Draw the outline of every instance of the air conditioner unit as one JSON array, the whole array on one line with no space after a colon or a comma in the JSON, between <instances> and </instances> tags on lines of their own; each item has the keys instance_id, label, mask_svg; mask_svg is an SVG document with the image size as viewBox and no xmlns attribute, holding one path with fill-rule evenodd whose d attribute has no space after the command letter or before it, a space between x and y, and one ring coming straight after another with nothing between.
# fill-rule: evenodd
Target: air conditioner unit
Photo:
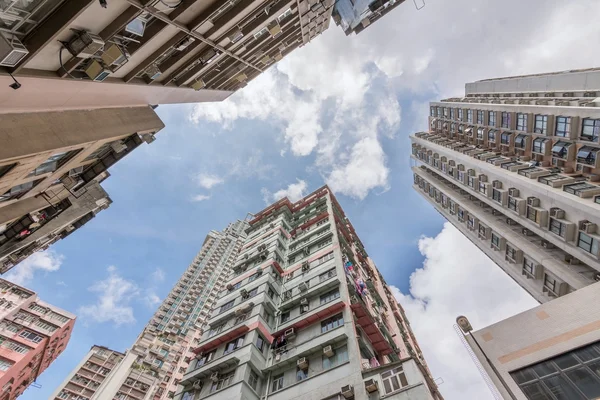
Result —
<instances>
[{"instance_id":1,"label":"air conditioner unit","mask_svg":"<svg viewBox=\"0 0 600 400\"><path fill-rule=\"evenodd\" d=\"M514 197L519 197L520 191L519 193L519 189L514 188L510 188L509 191L509 196Z\"/></svg>"},{"instance_id":2,"label":"air conditioner unit","mask_svg":"<svg viewBox=\"0 0 600 400\"><path fill-rule=\"evenodd\" d=\"M533 197L528 197L527 200L527 204L534 207L539 207L540 203L540 202L539 198Z\"/></svg>"},{"instance_id":3,"label":"air conditioner unit","mask_svg":"<svg viewBox=\"0 0 600 400\"><path fill-rule=\"evenodd\" d=\"M126 150L127 148L127 146L121 141L117 141L111 144L111 146L112 150L116 153L120 153Z\"/></svg>"},{"instance_id":4,"label":"air conditioner unit","mask_svg":"<svg viewBox=\"0 0 600 400\"><path fill-rule=\"evenodd\" d=\"M522 234L528 236L533 236L534 234L535 233L526 228L523 228L522 230Z\"/></svg>"},{"instance_id":5,"label":"air conditioner unit","mask_svg":"<svg viewBox=\"0 0 600 400\"><path fill-rule=\"evenodd\" d=\"M279 35L282 31L282 29L279 23L273 23L268 29L270 33L273 38Z\"/></svg>"},{"instance_id":6,"label":"air conditioner unit","mask_svg":"<svg viewBox=\"0 0 600 400\"><path fill-rule=\"evenodd\" d=\"M365 381L365 388L368 393L372 393L378 391L378 383L377 381L373 379L368 379L370 380Z\"/></svg>"},{"instance_id":7,"label":"air conditioner unit","mask_svg":"<svg viewBox=\"0 0 600 400\"><path fill-rule=\"evenodd\" d=\"M307 271L310 269L310 266L308 261L304 261L302 264L302 271L306 272Z\"/></svg>"},{"instance_id":8,"label":"air conditioner unit","mask_svg":"<svg viewBox=\"0 0 600 400\"><path fill-rule=\"evenodd\" d=\"M298 289L302 292L307 291L309 287L309 283L307 282L303 282L298 285Z\"/></svg>"},{"instance_id":9,"label":"air conditioner unit","mask_svg":"<svg viewBox=\"0 0 600 400\"><path fill-rule=\"evenodd\" d=\"M215 50L211 48L205 52L200 56L200 60L204 63L207 64L211 62L214 58L218 56L218 54Z\"/></svg>"},{"instance_id":10,"label":"air conditioner unit","mask_svg":"<svg viewBox=\"0 0 600 400\"><path fill-rule=\"evenodd\" d=\"M597 232L596 231L597 225L596 224L586 220L584 220L579 222L579 230L583 231L588 234L592 234Z\"/></svg>"},{"instance_id":11,"label":"air conditioner unit","mask_svg":"<svg viewBox=\"0 0 600 400\"><path fill-rule=\"evenodd\" d=\"M203 89L206 85L203 79L197 79L190 87L197 91Z\"/></svg>"},{"instance_id":12,"label":"air conditioner unit","mask_svg":"<svg viewBox=\"0 0 600 400\"><path fill-rule=\"evenodd\" d=\"M239 29L237 29L230 35L229 36L229 40L233 43L235 43L243 38L244 36L243 32Z\"/></svg>"},{"instance_id":13,"label":"air conditioner unit","mask_svg":"<svg viewBox=\"0 0 600 400\"><path fill-rule=\"evenodd\" d=\"M85 68L85 72L90 79L94 81L100 82L105 80L109 76L111 72L110 70L105 68L101 63L93 59L90 64Z\"/></svg>"},{"instance_id":14,"label":"air conditioner unit","mask_svg":"<svg viewBox=\"0 0 600 400\"><path fill-rule=\"evenodd\" d=\"M550 249L552 249L556 247L551 243L545 240L542 240L541 244L543 248Z\"/></svg>"},{"instance_id":15,"label":"air conditioner unit","mask_svg":"<svg viewBox=\"0 0 600 400\"><path fill-rule=\"evenodd\" d=\"M23 58L29 54L29 52L16 36L8 37L3 33L0 32L0 66L11 67L15 67Z\"/></svg>"},{"instance_id":16,"label":"air conditioner unit","mask_svg":"<svg viewBox=\"0 0 600 400\"><path fill-rule=\"evenodd\" d=\"M341 395L346 399L350 399L354 398L354 390L352 385L346 385L341 388Z\"/></svg>"},{"instance_id":17,"label":"air conditioner unit","mask_svg":"<svg viewBox=\"0 0 600 400\"><path fill-rule=\"evenodd\" d=\"M557 207L552 207L550 210L550 217L556 218L559 219L564 219L565 217L565 211Z\"/></svg>"},{"instance_id":18,"label":"air conditioner unit","mask_svg":"<svg viewBox=\"0 0 600 400\"><path fill-rule=\"evenodd\" d=\"M77 31L76 35L65 45L67 49L74 57L83 58L89 58L103 48L105 44L104 40L100 36L84 31Z\"/></svg>"},{"instance_id":19,"label":"air conditioner unit","mask_svg":"<svg viewBox=\"0 0 600 400\"><path fill-rule=\"evenodd\" d=\"M335 354L331 345L330 345L323 348L323 354L328 357L333 357Z\"/></svg>"},{"instance_id":20,"label":"air conditioner unit","mask_svg":"<svg viewBox=\"0 0 600 400\"><path fill-rule=\"evenodd\" d=\"M297 360L297 367L302 370L304 370L308 369L308 361L306 357L302 357Z\"/></svg>"},{"instance_id":21,"label":"air conditioner unit","mask_svg":"<svg viewBox=\"0 0 600 400\"><path fill-rule=\"evenodd\" d=\"M304 306L309 304L309 302L307 298L302 298L300 302L301 303L299 304Z\"/></svg>"},{"instance_id":22,"label":"air conditioner unit","mask_svg":"<svg viewBox=\"0 0 600 400\"><path fill-rule=\"evenodd\" d=\"M210 376L210 380L213 382L218 382L219 380L219 374L220 373L216 372L214 373Z\"/></svg>"},{"instance_id":23,"label":"air conditioner unit","mask_svg":"<svg viewBox=\"0 0 600 400\"><path fill-rule=\"evenodd\" d=\"M129 59L129 55L127 51L119 46L113 43L106 49L104 51L101 56L102 61L108 66L115 66L119 67L125 64Z\"/></svg>"},{"instance_id":24,"label":"air conditioner unit","mask_svg":"<svg viewBox=\"0 0 600 400\"><path fill-rule=\"evenodd\" d=\"M198 390L202 389L202 381L200 380L198 380L194 382L192 386L194 388L192 389Z\"/></svg>"},{"instance_id":25,"label":"air conditioner unit","mask_svg":"<svg viewBox=\"0 0 600 400\"><path fill-rule=\"evenodd\" d=\"M482 174L480 174L479 177L479 181L482 182L487 182L487 176Z\"/></svg>"},{"instance_id":26,"label":"air conditioner unit","mask_svg":"<svg viewBox=\"0 0 600 400\"><path fill-rule=\"evenodd\" d=\"M289 340L291 340L295 338L296 336L295 329L293 328L289 328L291 329L287 329L284 333L284 337Z\"/></svg>"},{"instance_id":27,"label":"air conditioner unit","mask_svg":"<svg viewBox=\"0 0 600 400\"><path fill-rule=\"evenodd\" d=\"M146 69L146 75L150 80L154 80L161 76L162 75L162 71L159 69L157 65L152 65Z\"/></svg>"},{"instance_id":28,"label":"air conditioner unit","mask_svg":"<svg viewBox=\"0 0 600 400\"><path fill-rule=\"evenodd\" d=\"M266 245L264 244L260 244L262 245L258 246L257 250L260 251L264 250L266 249Z\"/></svg>"},{"instance_id":29,"label":"air conditioner unit","mask_svg":"<svg viewBox=\"0 0 600 400\"><path fill-rule=\"evenodd\" d=\"M268 256L268 252L265 251L261 253L260 256L261 260L266 260Z\"/></svg>"},{"instance_id":30,"label":"air conditioner unit","mask_svg":"<svg viewBox=\"0 0 600 400\"><path fill-rule=\"evenodd\" d=\"M156 139L155 135L151 133L147 134L145 134L141 135L142 140L143 140L148 144L149 144L155 141Z\"/></svg>"},{"instance_id":31,"label":"air conditioner unit","mask_svg":"<svg viewBox=\"0 0 600 400\"><path fill-rule=\"evenodd\" d=\"M188 37L181 41L175 48L175 50L179 51L183 51L184 50L188 47L197 39L193 38L195 37L189 36Z\"/></svg>"},{"instance_id":32,"label":"air conditioner unit","mask_svg":"<svg viewBox=\"0 0 600 400\"><path fill-rule=\"evenodd\" d=\"M262 275L263 271L262 268L258 267L256 270L256 275L258 276Z\"/></svg>"},{"instance_id":33,"label":"air conditioner unit","mask_svg":"<svg viewBox=\"0 0 600 400\"><path fill-rule=\"evenodd\" d=\"M248 76L243 72L238 74L233 78L240 82L246 82L248 80Z\"/></svg>"},{"instance_id":34,"label":"air conditioner unit","mask_svg":"<svg viewBox=\"0 0 600 400\"><path fill-rule=\"evenodd\" d=\"M310 253L310 249L308 246L303 249L303 253L306 255L309 255Z\"/></svg>"},{"instance_id":35,"label":"air conditioner unit","mask_svg":"<svg viewBox=\"0 0 600 400\"><path fill-rule=\"evenodd\" d=\"M242 298L246 298L248 297L248 293L246 289L241 289L240 293Z\"/></svg>"},{"instance_id":36,"label":"air conditioner unit","mask_svg":"<svg viewBox=\"0 0 600 400\"><path fill-rule=\"evenodd\" d=\"M493 187L497 189L502 189L502 182L501 182L497 180L493 182Z\"/></svg>"}]
</instances>

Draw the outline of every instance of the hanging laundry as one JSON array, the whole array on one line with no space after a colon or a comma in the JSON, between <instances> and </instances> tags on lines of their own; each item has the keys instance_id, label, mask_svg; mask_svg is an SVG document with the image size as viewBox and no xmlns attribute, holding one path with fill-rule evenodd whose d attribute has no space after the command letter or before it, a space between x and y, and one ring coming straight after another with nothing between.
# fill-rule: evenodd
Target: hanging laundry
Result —
<instances>
[{"instance_id":1,"label":"hanging laundry","mask_svg":"<svg viewBox=\"0 0 600 400\"><path fill-rule=\"evenodd\" d=\"M376 357L372 357L370 360L370 364L371 368L375 368L380 366L380 364Z\"/></svg>"}]
</instances>

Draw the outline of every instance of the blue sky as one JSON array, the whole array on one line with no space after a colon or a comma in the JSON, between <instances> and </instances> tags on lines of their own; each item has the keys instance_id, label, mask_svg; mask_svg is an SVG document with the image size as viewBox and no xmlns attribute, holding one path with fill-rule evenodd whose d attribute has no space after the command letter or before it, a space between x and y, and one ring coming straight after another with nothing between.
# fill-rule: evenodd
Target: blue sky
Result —
<instances>
[{"instance_id":1,"label":"blue sky","mask_svg":"<svg viewBox=\"0 0 600 400\"><path fill-rule=\"evenodd\" d=\"M44 300L80 315L68 348L38 380L42 388L28 388L21 400L46 399L94 343L125 351L199 249L207 232L259 210L279 196L306 194L326 183L331 186L370 254L388 282L398 288L397 297L403 303L435 377L443 378L442 393L449 399L491 397L453 331L452 322L457 315L465 312L476 326L484 326L535 305L528 296L436 213L413 189L408 135L426 127L428 101L462 94L465 82L491 77L600 66L600 52L587 49L587 38L600 34L597 24L571 26L568 21L582 21L600 7L594 0L573 1L566 5L558 0L520 2L516 0L482 2L429 0L423 10L417 12L409 1L358 36L346 37L333 24L325 34L292 54L223 104L161 106L156 110L166 124L154 143L143 146L109 170L112 175L104 184L114 204L69 238L54 245L49 253L39 254L16 267L13 278L38 292Z\"/></svg>"}]
</instances>

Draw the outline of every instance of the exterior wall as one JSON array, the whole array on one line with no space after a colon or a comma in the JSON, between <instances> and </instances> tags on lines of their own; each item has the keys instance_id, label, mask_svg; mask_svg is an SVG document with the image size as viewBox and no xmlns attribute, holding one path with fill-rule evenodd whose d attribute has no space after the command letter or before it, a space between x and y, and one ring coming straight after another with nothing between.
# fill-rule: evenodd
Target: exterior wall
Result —
<instances>
[{"instance_id":1,"label":"exterior wall","mask_svg":"<svg viewBox=\"0 0 600 400\"><path fill-rule=\"evenodd\" d=\"M510 374L511 372L600 340L600 332L599 328L600 314L595 304L600 292L600 284L594 284L542 305L464 336L469 345L501 394L506 398L512 398L518 400L527 400Z\"/></svg>"},{"instance_id":2,"label":"exterior wall","mask_svg":"<svg viewBox=\"0 0 600 400\"><path fill-rule=\"evenodd\" d=\"M403 376L407 381L394 391L383 396L384 386L380 381L379 390L383 398L441 399L407 323L402 321L403 314L339 205L326 186L295 203L283 199L261 211L250 221L244 245L232 266L229 279L213 308L195 352L195 358L181 382L183 386L175 396L177 400L224 398L314 399L337 398L343 386L352 384L356 399L368 399L364 379L377 380L390 369L406 367ZM302 376L298 375L298 362L301 358L307 360L308 366ZM325 355L323 349L331 345L334 356ZM346 261L352 261L353 269L344 268ZM358 280L367 281L359 289Z\"/></svg>"},{"instance_id":3,"label":"exterior wall","mask_svg":"<svg viewBox=\"0 0 600 400\"><path fill-rule=\"evenodd\" d=\"M3 338L0 350L0 358L3 362L13 364L0 372L1 398L9 400L17 398L58 356L68 344L74 323L75 316L38 299L35 293L4 280L0 280L0 301L2 309L0 324L0 334Z\"/></svg>"},{"instance_id":4,"label":"exterior wall","mask_svg":"<svg viewBox=\"0 0 600 400\"><path fill-rule=\"evenodd\" d=\"M78 109L135 106L150 104L221 101L297 48L307 43L328 28L334 1L328 0L318 4L311 0L245 0L232 3L218 0L180 2L167 7L158 0L146 0L139 2L124 0L113 0L109 6L103 8L99 2L88 0L76 2L56 0L43 7L45 14L35 15L36 20L41 22L30 30L21 29L13 32L29 52L16 66L1 68L0 107L9 112L23 112L31 110ZM99 36L106 45L87 58L73 56L61 43L67 43L75 37L74 30L83 30ZM108 76L92 81L96 74L89 75L85 72L94 60ZM116 43L124 61L115 62L107 57L110 43ZM126 28L132 22L145 25L143 31L135 34ZM17 91L7 86L13 82L10 71L22 85ZM63 96L51 96L56 93L69 93ZM50 96L39 96L40 92Z\"/></svg>"},{"instance_id":5,"label":"exterior wall","mask_svg":"<svg viewBox=\"0 0 600 400\"><path fill-rule=\"evenodd\" d=\"M336 2L333 14L333 19L344 31L347 36L353 33L358 34L382 17L404 2L404 0L341 0Z\"/></svg>"}]
</instances>

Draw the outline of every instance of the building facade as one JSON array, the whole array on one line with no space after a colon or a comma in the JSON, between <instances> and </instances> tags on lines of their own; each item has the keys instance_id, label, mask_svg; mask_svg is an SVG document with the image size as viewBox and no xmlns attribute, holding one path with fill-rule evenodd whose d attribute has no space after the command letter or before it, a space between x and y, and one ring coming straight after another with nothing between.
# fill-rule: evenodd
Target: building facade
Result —
<instances>
[{"instance_id":1,"label":"building facade","mask_svg":"<svg viewBox=\"0 0 600 400\"><path fill-rule=\"evenodd\" d=\"M223 0L194 1L172 0L19 0L0 5L0 109L6 113L32 110L73 109L137 106L156 104L222 101L295 49L307 43L329 27L334 0ZM69 93L59 97L55 93Z\"/></svg>"},{"instance_id":2,"label":"building facade","mask_svg":"<svg viewBox=\"0 0 600 400\"><path fill-rule=\"evenodd\" d=\"M351 35L352 33L359 34L378 20L404 2L404 0L337 0L333 12L333 21L343 30L346 35Z\"/></svg>"},{"instance_id":3,"label":"building facade","mask_svg":"<svg viewBox=\"0 0 600 400\"><path fill-rule=\"evenodd\" d=\"M361 399L442 399L401 307L396 301L331 191L325 186L295 203L285 198L273 204L254 216L248 223L247 236L223 286L205 322L203 333L194 349L195 356L181 380L176 400L223 399Z\"/></svg>"},{"instance_id":4,"label":"building facade","mask_svg":"<svg viewBox=\"0 0 600 400\"><path fill-rule=\"evenodd\" d=\"M85 373L86 379L92 379L91 383L86 385L86 400L150 400L169 399L175 396L178 386L195 355L192 350L198 346L203 326L216 302L218 294L224 286L230 268L243 244L247 222L237 221L222 231L211 231L206 237L201 249L139 336L129 351L125 354L112 351L107 357L115 359L107 364L97 361L97 348L110 352L102 347L94 347L80 364L55 391L53 399L80 400L77 398L61 397L61 393L66 396L72 394L73 379L77 380L81 370L90 370L85 366L89 361L107 370L101 371L100 376L90 377Z\"/></svg>"},{"instance_id":5,"label":"building facade","mask_svg":"<svg viewBox=\"0 0 600 400\"><path fill-rule=\"evenodd\" d=\"M600 280L600 232L596 229L600 220L600 109L596 107L600 93L600 70L593 69L487 80L467 84L465 97L448 99L430 104L429 131L411 135L414 179L414 188L516 282L541 303L583 288Z\"/></svg>"},{"instance_id":6,"label":"building facade","mask_svg":"<svg viewBox=\"0 0 600 400\"><path fill-rule=\"evenodd\" d=\"M126 398L141 400L150 399L149 394L155 390L157 379L138 368L131 368L136 358L101 346L94 345L80 363L69 375L63 383L54 391L49 400L79 400L97 398L115 399ZM117 390L112 387L111 382L116 384L119 383ZM111 389L114 393L106 394ZM105 397L100 396L105 393Z\"/></svg>"},{"instance_id":7,"label":"building facade","mask_svg":"<svg viewBox=\"0 0 600 400\"><path fill-rule=\"evenodd\" d=\"M17 398L62 352L68 344L76 316L40 300L34 292L4 280L0 279L0 400L12 400Z\"/></svg>"},{"instance_id":8,"label":"building facade","mask_svg":"<svg viewBox=\"0 0 600 400\"><path fill-rule=\"evenodd\" d=\"M45 246L56 236L65 236L74 229L69 228L65 235L55 230L75 224L80 225L110 203L108 196L98 184L109 175L107 169L145 142L154 142L154 135L165 126L150 106L143 107L102 109L36 113L0 114L0 227L0 273L5 272L34 251Z\"/></svg>"},{"instance_id":9,"label":"building facade","mask_svg":"<svg viewBox=\"0 0 600 400\"><path fill-rule=\"evenodd\" d=\"M464 335L465 342L474 360L490 384L495 399L520 400L579 400L596 399L600 397L600 314L597 306L597 300L600 295L600 284L596 283L571 293L487 327L473 331L466 317L459 317L457 321Z\"/></svg>"}]
</instances>

